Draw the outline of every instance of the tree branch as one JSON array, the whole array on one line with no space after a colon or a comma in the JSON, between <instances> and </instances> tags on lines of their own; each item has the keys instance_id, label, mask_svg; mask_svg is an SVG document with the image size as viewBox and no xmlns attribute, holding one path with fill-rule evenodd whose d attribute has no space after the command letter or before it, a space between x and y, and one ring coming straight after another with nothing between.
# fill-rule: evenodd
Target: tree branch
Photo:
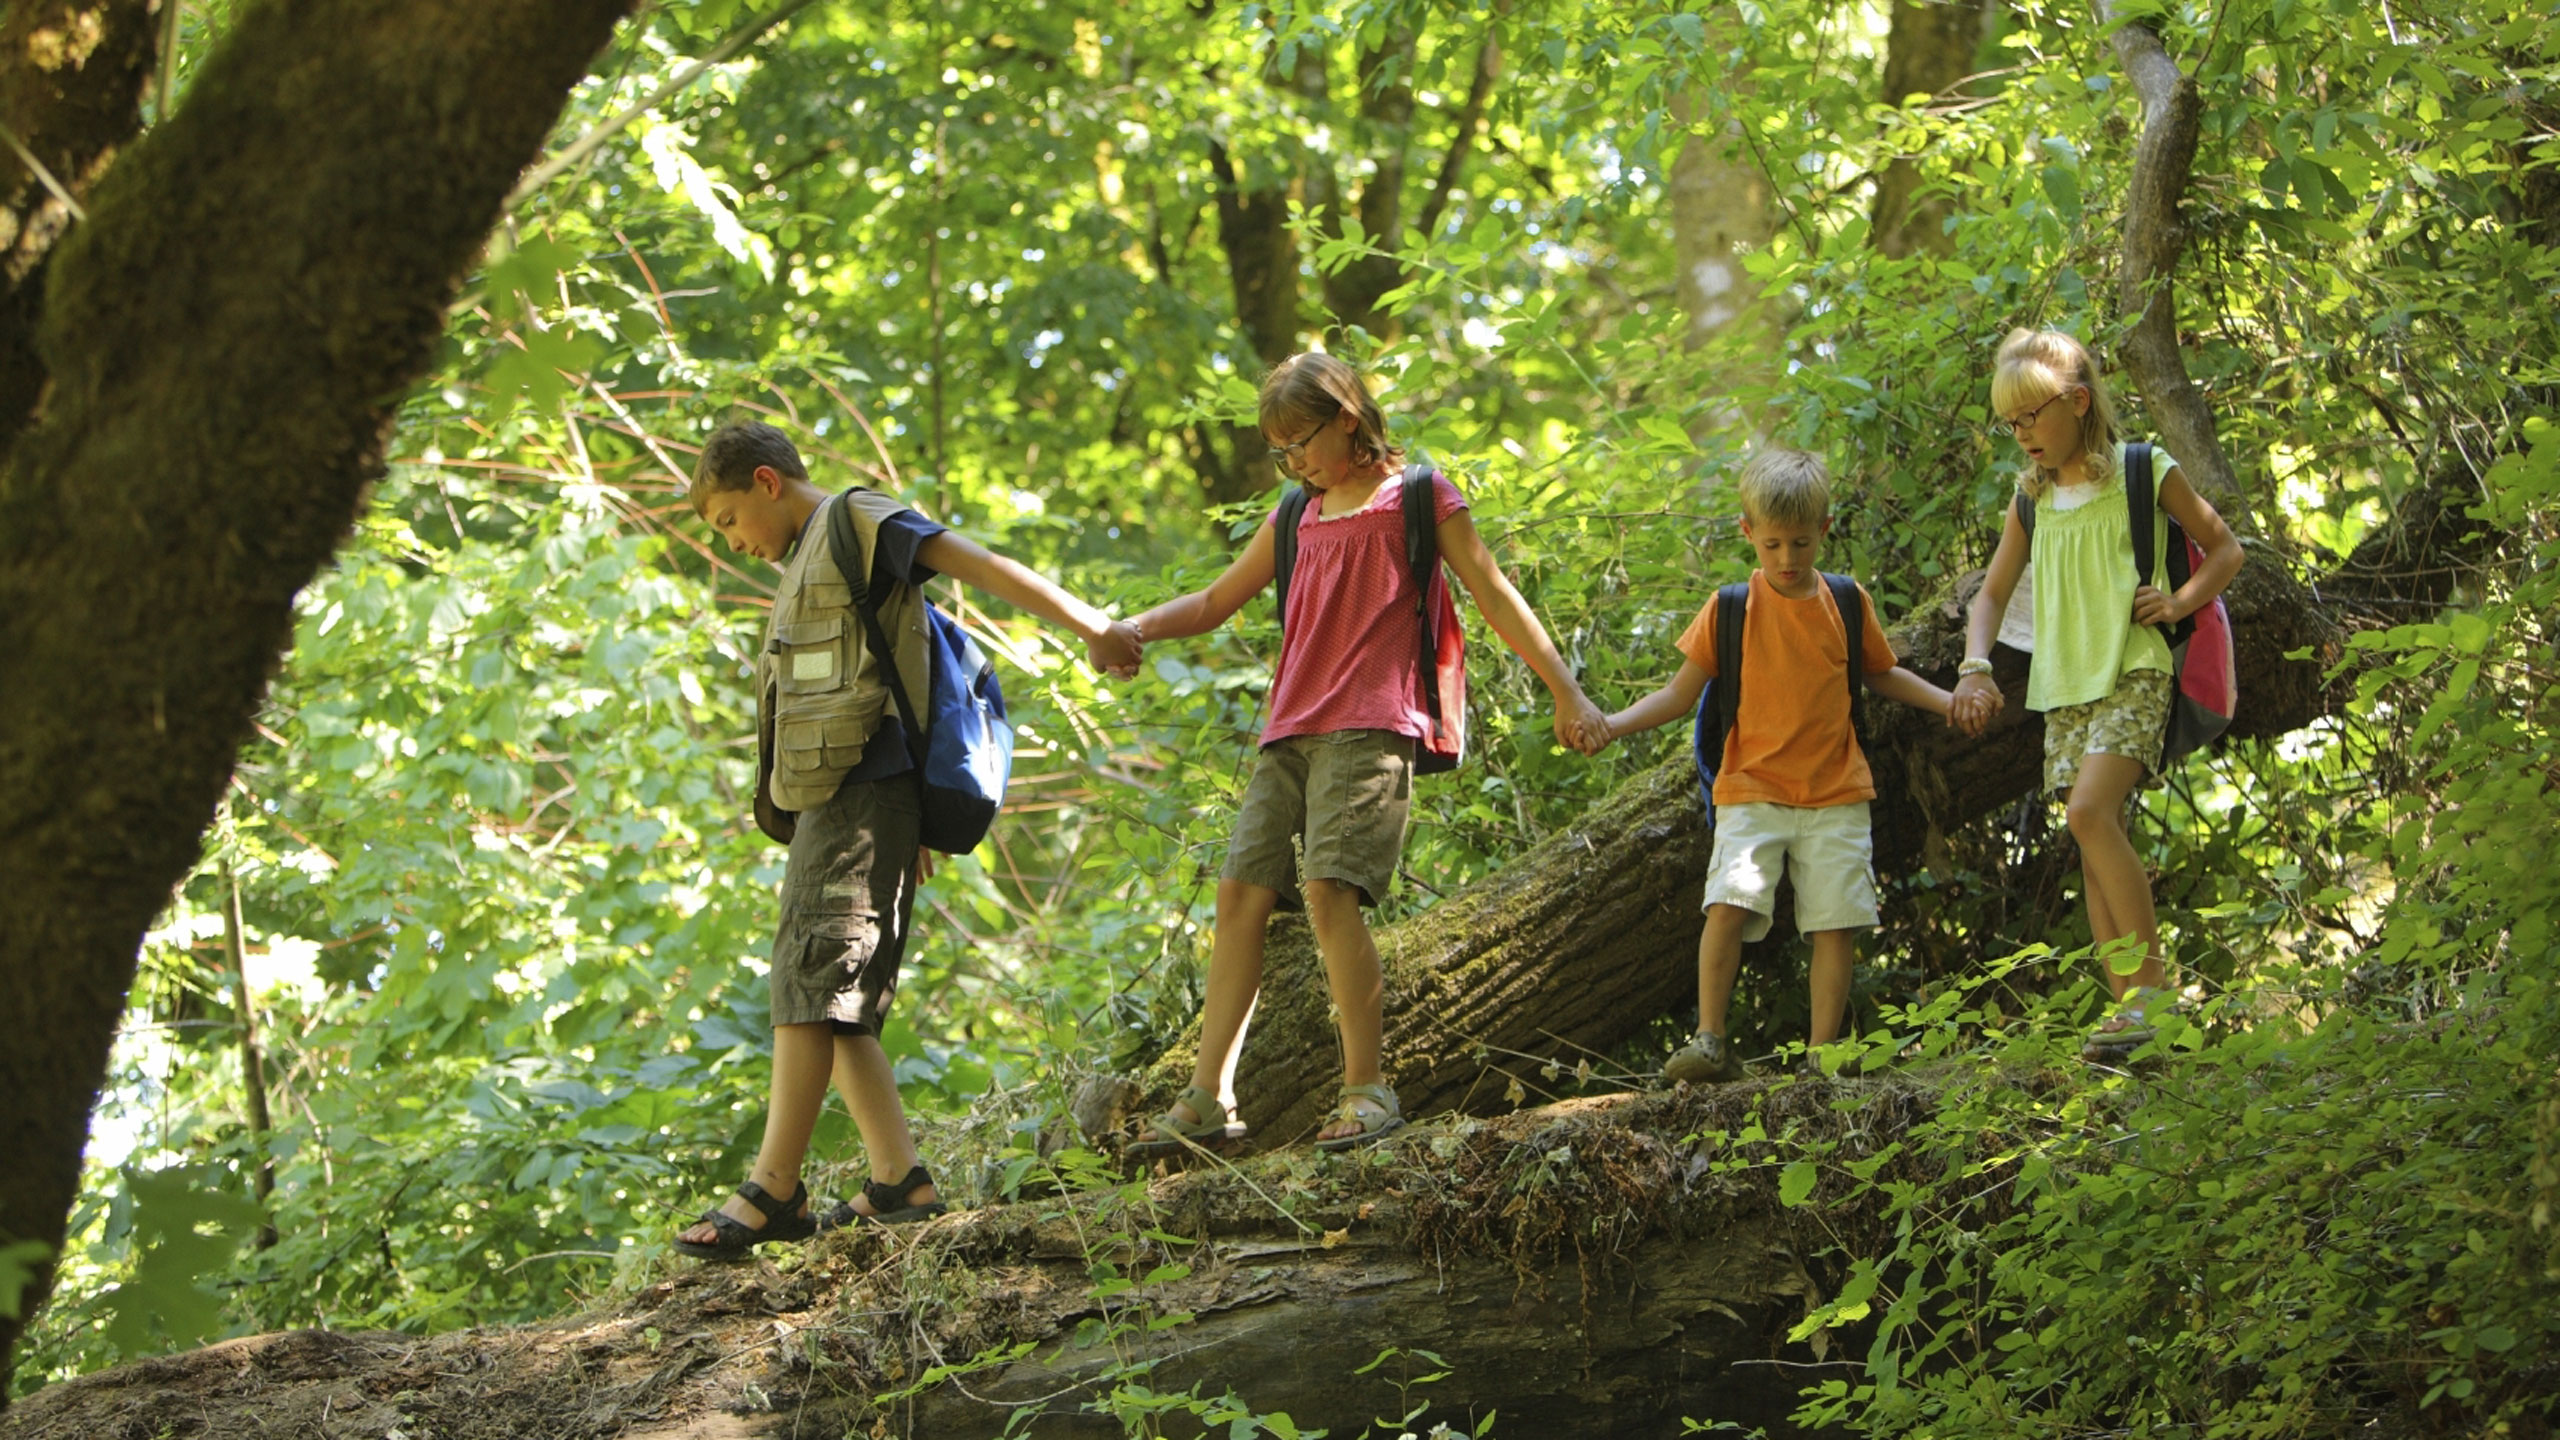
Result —
<instances>
[{"instance_id":1,"label":"tree branch","mask_svg":"<svg viewBox=\"0 0 2560 1440\"><path fill-rule=\"evenodd\" d=\"M2149 405L2154 424L2192 481L2209 497L2239 500L2242 514L2233 523L2244 529L2247 499L2219 440L2210 407L2187 373L2179 343L2173 276L2188 237L2181 206L2199 140L2201 104L2198 88L2167 53L2157 32L2144 22L2123 19L2121 0L2098 0L2100 19L2115 26L2111 44L2144 110L2126 199L2118 298L2122 313L2134 318L2121 345L2125 364Z\"/></svg>"},{"instance_id":2,"label":"tree branch","mask_svg":"<svg viewBox=\"0 0 2560 1440\"><path fill-rule=\"evenodd\" d=\"M1497 38L1490 31L1481 47L1468 94L1456 117L1454 133L1431 190L1419 214L1416 228L1427 236L1436 230L1476 141L1494 82L1498 77L1501 61Z\"/></svg>"}]
</instances>

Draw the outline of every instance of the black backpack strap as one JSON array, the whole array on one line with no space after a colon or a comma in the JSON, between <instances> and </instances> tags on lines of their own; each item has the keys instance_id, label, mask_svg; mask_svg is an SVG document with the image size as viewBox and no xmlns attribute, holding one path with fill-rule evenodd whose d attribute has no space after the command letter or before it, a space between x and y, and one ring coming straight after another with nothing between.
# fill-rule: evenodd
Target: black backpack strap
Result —
<instances>
[{"instance_id":1,"label":"black backpack strap","mask_svg":"<svg viewBox=\"0 0 2560 1440\"><path fill-rule=\"evenodd\" d=\"M918 773L922 774L925 734L897 670L894 651L879 622L878 601L870 592L868 556L863 552L851 514L850 490L833 498L828 524L830 556L850 589L853 604L864 625L869 645L904 727L906 741Z\"/></svg>"},{"instance_id":2,"label":"black backpack strap","mask_svg":"<svg viewBox=\"0 0 2560 1440\"><path fill-rule=\"evenodd\" d=\"M1437 576L1439 561L1436 532L1434 470L1425 462L1408 463L1400 480L1407 566L1416 588L1420 654L1420 673L1427 711L1436 730L1443 724L1442 704L1435 672L1438 655L1437 611L1431 603L1431 587Z\"/></svg>"},{"instance_id":3,"label":"black backpack strap","mask_svg":"<svg viewBox=\"0 0 2560 1440\"><path fill-rule=\"evenodd\" d=\"M1721 587L1717 593L1716 648L1720 715L1718 764L1721 765L1721 743L1729 734L1738 717L1741 689L1743 639L1750 588L1748 582L1734 582Z\"/></svg>"},{"instance_id":4,"label":"black backpack strap","mask_svg":"<svg viewBox=\"0 0 2560 1440\"><path fill-rule=\"evenodd\" d=\"M1824 573L1822 577L1843 623L1846 640L1848 703L1854 732L1863 752L1866 741L1858 692L1864 684L1863 635L1865 624L1865 604L1857 583L1850 576Z\"/></svg>"},{"instance_id":5,"label":"black backpack strap","mask_svg":"<svg viewBox=\"0 0 2560 1440\"><path fill-rule=\"evenodd\" d=\"M2012 509L2018 520L2026 537L2032 542L2035 526L2035 505L2033 499L2022 490L2014 494Z\"/></svg>"},{"instance_id":6,"label":"black backpack strap","mask_svg":"<svg viewBox=\"0 0 2560 1440\"><path fill-rule=\"evenodd\" d=\"M1848 664L1848 680L1855 706L1855 692L1863 683L1863 651L1864 605L1857 583L1849 576L1824 573L1822 577L1843 623L1846 637Z\"/></svg>"},{"instance_id":7,"label":"black backpack strap","mask_svg":"<svg viewBox=\"0 0 2560 1440\"><path fill-rule=\"evenodd\" d=\"M2156 489L2152 473L2152 445L2137 441L2125 445L2123 469L2131 542L2138 585L2151 585L2153 577Z\"/></svg>"},{"instance_id":8,"label":"black backpack strap","mask_svg":"<svg viewBox=\"0 0 2560 1440\"><path fill-rule=\"evenodd\" d=\"M1287 599L1297 551L1299 526L1311 495L1303 485L1291 486L1280 500L1274 522L1275 595L1278 619L1285 630Z\"/></svg>"}]
</instances>

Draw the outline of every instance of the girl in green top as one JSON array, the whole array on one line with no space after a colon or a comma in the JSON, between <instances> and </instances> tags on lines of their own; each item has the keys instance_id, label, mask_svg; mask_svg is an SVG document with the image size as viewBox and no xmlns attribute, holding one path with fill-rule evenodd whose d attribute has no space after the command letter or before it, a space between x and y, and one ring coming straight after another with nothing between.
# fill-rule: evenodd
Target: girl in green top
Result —
<instances>
[{"instance_id":1,"label":"girl in green top","mask_svg":"<svg viewBox=\"0 0 2560 1440\"><path fill-rule=\"evenodd\" d=\"M2194 490L2169 454L2154 449L2152 468L2158 507L2177 520L2204 554L2187 582L2171 594L2136 582L2118 429L2107 393L2086 347L2066 333L2019 329L2003 340L1991 384L1996 423L2015 437L2029 460L2020 488L2036 507L2032 540L2012 507L2004 507L2004 532L1969 614L1967 657L1962 663L1949 719L1968 734L1980 734L2004 707L1988 656L2013 592L2032 560L2033 651L2025 707L2046 714L2046 785L2067 792L2068 823L2082 855L2090 934L2101 953L2140 951L2131 974L2105 973L2118 1002L2089 1043L2093 1052L2119 1052L2150 1038L2145 1009L2167 983L2149 878L2126 830L2124 803L2158 761L2175 678L2162 629L2210 604L2242 565L2242 547L2213 507ZM2166 526L2154 526L2155 546L2165 546ZM2157 555L2151 573L2167 573Z\"/></svg>"}]
</instances>

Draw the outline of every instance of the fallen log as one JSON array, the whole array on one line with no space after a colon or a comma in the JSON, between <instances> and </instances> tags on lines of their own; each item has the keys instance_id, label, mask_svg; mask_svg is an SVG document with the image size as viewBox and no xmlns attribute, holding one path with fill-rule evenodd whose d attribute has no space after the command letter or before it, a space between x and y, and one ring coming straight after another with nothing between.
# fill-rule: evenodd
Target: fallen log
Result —
<instances>
[{"instance_id":1,"label":"fallen log","mask_svg":"<svg viewBox=\"0 0 2560 1440\"><path fill-rule=\"evenodd\" d=\"M604 1310L544 1325L425 1336L307 1332L255 1337L128 1365L42 1389L0 1419L0 1440L313 1434L574 1440L880 1435L922 1440L1123 1435L1120 1412L1191 1394L1351 1437L1384 1418L1421 1434L1442 1420L1469 1434L1498 1410L1501 1433L1673 1438L1685 1419L1732 1421L1785 1437L1798 1390L1831 1354L1785 1337L1844 1273L1846 1249L1891 1243L1874 1198L1786 1208L1767 1155L1724 1139L1746 1123L1836 1140L1840 1160L1869 1154L1935 1105L1930 1085L1898 1077L1593 1098L1487 1121L1450 1117L1360 1156L1297 1150L1127 1185L1101 1176L1082 1192L964 1212L924 1226L858 1230L731 1268L679 1262ZM1199 1435L1201 1422L1176 1405L1153 1434Z\"/></svg>"}]
</instances>

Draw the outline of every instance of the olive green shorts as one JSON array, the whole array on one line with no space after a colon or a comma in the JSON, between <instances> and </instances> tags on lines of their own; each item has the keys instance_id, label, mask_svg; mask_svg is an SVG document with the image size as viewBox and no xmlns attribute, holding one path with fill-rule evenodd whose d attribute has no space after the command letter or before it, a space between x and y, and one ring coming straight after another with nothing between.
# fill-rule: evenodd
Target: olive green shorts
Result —
<instances>
[{"instance_id":1,"label":"olive green shorts","mask_svg":"<svg viewBox=\"0 0 2560 1440\"><path fill-rule=\"evenodd\" d=\"M1362 905L1374 905L1387 893L1399 863L1410 815L1415 739L1389 730L1351 730L1289 737L1263 747L1239 809L1237 823L1221 876L1277 890L1286 909L1302 907L1301 879L1325 879L1357 887Z\"/></svg>"},{"instance_id":2,"label":"olive green shorts","mask_svg":"<svg viewBox=\"0 0 2560 1440\"><path fill-rule=\"evenodd\" d=\"M2121 755L2141 762L2148 777L2157 774L2172 697L2172 676L2161 670L2136 670L2120 676L2113 692L2095 701L2059 707L2045 714L2045 780L2048 790L2068 791L2077 781L2082 760L2089 754Z\"/></svg>"},{"instance_id":3,"label":"olive green shorts","mask_svg":"<svg viewBox=\"0 0 2560 1440\"><path fill-rule=\"evenodd\" d=\"M877 1034L894 996L909 932L920 817L920 791L912 773L871 781L848 781L825 804L799 813L788 857L770 973L771 1024L831 1023L835 1033Z\"/></svg>"}]
</instances>

